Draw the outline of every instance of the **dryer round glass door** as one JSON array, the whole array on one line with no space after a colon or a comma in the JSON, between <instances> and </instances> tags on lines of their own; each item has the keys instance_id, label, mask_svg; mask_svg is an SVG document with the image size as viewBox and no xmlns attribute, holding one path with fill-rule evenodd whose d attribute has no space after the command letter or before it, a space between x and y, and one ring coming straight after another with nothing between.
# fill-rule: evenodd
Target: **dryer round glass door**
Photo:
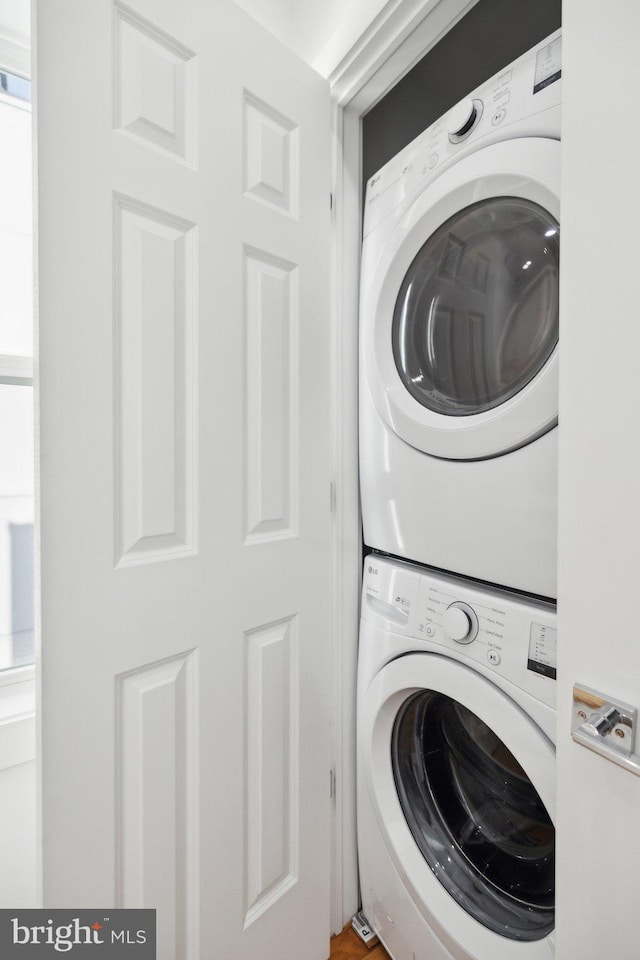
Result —
<instances>
[{"instance_id":1,"label":"dryer round glass door","mask_svg":"<svg viewBox=\"0 0 640 960\"><path fill-rule=\"evenodd\" d=\"M527 941L540 939L550 933L554 925L554 870L555 830L545 806L522 766L492 729L458 701L429 689L413 695L404 703L396 719L392 736L392 759L394 778L401 806L414 839L434 875L465 910L486 927L511 939Z\"/></svg>"},{"instance_id":2,"label":"dryer round glass door","mask_svg":"<svg viewBox=\"0 0 640 960\"><path fill-rule=\"evenodd\" d=\"M417 254L403 280L394 309L391 343L398 373L409 393L426 408L448 416L468 416L492 409L514 396L536 376L550 357L558 341L559 263L559 224L539 205L513 196L483 200L455 214L434 232Z\"/></svg>"},{"instance_id":3,"label":"dryer round glass door","mask_svg":"<svg viewBox=\"0 0 640 960\"><path fill-rule=\"evenodd\" d=\"M508 453L538 438L557 424L558 407L559 142L538 137L496 143L460 159L407 201L363 273L361 301L362 372L375 407L388 428L413 447L432 456L452 460L488 459ZM368 237L365 244L379 242Z\"/></svg>"}]
</instances>

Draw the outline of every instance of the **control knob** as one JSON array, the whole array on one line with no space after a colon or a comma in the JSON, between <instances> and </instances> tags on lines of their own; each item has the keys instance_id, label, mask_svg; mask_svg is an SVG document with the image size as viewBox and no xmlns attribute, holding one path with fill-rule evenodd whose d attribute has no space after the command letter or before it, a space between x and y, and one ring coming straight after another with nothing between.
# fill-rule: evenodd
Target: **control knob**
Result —
<instances>
[{"instance_id":1,"label":"control knob","mask_svg":"<svg viewBox=\"0 0 640 960\"><path fill-rule=\"evenodd\" d=\"M449 113L447 119L447 132L451 142L456 143L463 139L473 128L479 119L483 105L481 100L474 100L468 97L458 103Z\"/></svg>"},{"instance_id":2,"label":"control knob","mask_svg":"<svg viewBox=\"0 0 640 960\"><path fill-rule=\"evenodd\" d=\"M474 611L468 605L461 602L454 602L446 610L443 617L443 623L444 629L449 638L458 643L465 644L471 643L476 637L478 630L477 618Z\"/></svg>"}]
</instances>

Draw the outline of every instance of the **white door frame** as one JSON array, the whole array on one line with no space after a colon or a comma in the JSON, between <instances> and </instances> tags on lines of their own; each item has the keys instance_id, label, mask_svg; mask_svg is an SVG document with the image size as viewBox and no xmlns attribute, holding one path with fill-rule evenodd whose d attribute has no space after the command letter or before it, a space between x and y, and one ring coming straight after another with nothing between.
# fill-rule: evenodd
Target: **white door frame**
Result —
<instances>
[{"instance_id":1,"label":"white door frame","mask_svg":"<svg viewBox=\"0 0 640 960\"><path fill-rule=\"evenodd\" d=\"M332 238L332 318L333 408L332 412L333 538L333 739L333 803L332 932L338 934L359 905L357 864L355 756L356 672L361 576L361 525L358 483L358 304L362 209L361 118L473 7L478 0L390 0L329 78L333 101L334 177Z\"/></svg>"}]
</instances>

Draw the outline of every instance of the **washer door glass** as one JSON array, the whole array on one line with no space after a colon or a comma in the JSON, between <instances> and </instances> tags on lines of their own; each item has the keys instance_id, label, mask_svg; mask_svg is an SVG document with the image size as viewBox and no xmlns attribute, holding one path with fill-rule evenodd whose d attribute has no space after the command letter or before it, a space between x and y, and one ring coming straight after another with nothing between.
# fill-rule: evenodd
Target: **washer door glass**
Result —
<instances>
[{"instance_id":1,"label":"washer door glass","mask_svg":"<svg viewBox=\"0 0 640 960\"><path fill-rule=\"evenodd\" d=\"M403 705L395 721L392 737L392 760L395 783L404 816L421 853L438 880L469 914L493 932L514 940L531 941L546 937L554 927L554 868L555 830L543 803L524 770L494 732L470 710L445 695L428 690L411 696Z\"/></svg>"},{"instance_id":2,"label":"washer door glass","mask_svg":"<svg viewBox=\"0 0 640 960\"><path fill-rule=\"evenodd\" d=\"M404 278L395 304L392 331L394 361L403 384L417 401L434 412L450 416L467 416L491 409L511 398L535 377L549 359L558 340L559 262L559 227L557 221L538 204L516 197L497 197L470 205L440 226L418 252Z\"/></svg>"}]
</instances>

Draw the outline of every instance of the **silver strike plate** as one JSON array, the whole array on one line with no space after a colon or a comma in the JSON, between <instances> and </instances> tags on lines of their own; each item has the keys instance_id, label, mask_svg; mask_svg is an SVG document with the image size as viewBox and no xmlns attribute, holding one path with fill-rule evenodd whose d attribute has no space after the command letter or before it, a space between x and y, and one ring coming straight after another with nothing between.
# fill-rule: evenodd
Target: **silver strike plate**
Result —
<instances>
[{"instance_id":1,"label":"silver strike plate","mask_svg":"<svg viewBox=\"0 0 640 960\"><path fill-rule=\"evenodd\" d=\"M637 708L624 702L608 696L581 684L575 684L573 689L572 736L575 741L635 774L640 776L640 756L634 753L637 722Z\"/></svg>"}]
</instances>

